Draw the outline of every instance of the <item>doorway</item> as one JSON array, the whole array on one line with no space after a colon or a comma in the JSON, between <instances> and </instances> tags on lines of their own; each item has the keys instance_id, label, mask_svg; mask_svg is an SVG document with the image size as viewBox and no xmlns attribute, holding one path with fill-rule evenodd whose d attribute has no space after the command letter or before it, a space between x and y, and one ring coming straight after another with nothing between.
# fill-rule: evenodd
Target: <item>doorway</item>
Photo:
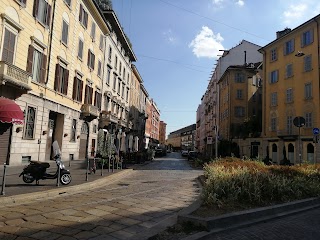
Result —
<instances>
[{"instance_id":1,"label":"doorway","mask_svg":"<svg viewBox=\"0 0 320 240\"><path fill-rule=\"evenodd\" d=\"M79 154L79 159L86 159L86 154L87 140L87 136L89 133L89 131L88 126L86 122L85 122L82 124L80 137Z\"/></svg>"}]
</instances>

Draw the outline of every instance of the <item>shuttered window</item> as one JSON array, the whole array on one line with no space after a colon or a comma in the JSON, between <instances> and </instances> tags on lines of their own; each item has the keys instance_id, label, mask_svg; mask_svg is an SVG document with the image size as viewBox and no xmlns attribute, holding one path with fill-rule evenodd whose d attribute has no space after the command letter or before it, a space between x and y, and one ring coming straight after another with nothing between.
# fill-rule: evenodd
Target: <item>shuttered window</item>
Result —
<instances>
[{"instance_id":1,"label":"shuttered window","mask_svg":"<svg viewBox=\"0 0 320 240\"><path fill-rule=\"evenodd\" d=\"M54 90L65 95L67 95L68 85L69 70L68 70L63 66L59 64L56 65L55 79Z\"/></svg>"},{"instance_id":2,"label":"shuttered window","mask_svg":"<svg viewBox=\"0 0 320 240\"><path fill-rule=\"evenodd\" d=\"M32 80L37 82L40 83L45 83L46 77L46 72L47 56L37 49L35 49L33 45L29 45L28 55L27 64L27 70L32 76Z\"/></svg>"},{"instance_id":3,"label":"shuttered window","mask_svg":"<svg viewBox=\"0 0 320 240\"><path fill-rule=\"evenodd\" d=\"M0 60L13 64L15 48L16 40L16 34L6 28L5 29L5 30L3 42L2 59Z\"/></svg>"},{"instance_id":4,"label":"shuttered window","mask_svg":"<svg viewBox=\"0 0 320 240\"><path fill-rule=\"evenodd\" d=\"M79 39L78 52L78 56L81 60L83 57L83 46L84 44L82 39Z\"/></svg>"},{"instance_id":5,"label":"shuttered window","mask_svg":"<svg viewBox=\"0 0 320 240\"><path fill-rule=\"evenodd\" d=\"M34 3L33 12L33 16L40 22L46 26L48 26L50 25L51 11L51 5L49 5L47 1L43 0L35 0Z\"/></svg>"},{"instance_id":6,"label":"shuttered window","mask_svg":"<svg viewBox=\"0 0 320 240\"><path fill-rule=\"evenodd\" d=\"M87 104L92 104L93 90L93 88L88 85L86 85L85 94L85 99L84 103Z\"/></svg>"},{"instance_id":7,"label":"shuttered window","mask_svg":"<svg viewBox=\"0 0 320 240\"><path fill-rule=\"evenodd\" d=\"M68 43L68 30L69 26L67 22L63 20L62 31L61 41L65 44L67 45Z\"/></svg>"},{"instance_id":8,"label":"shuttered window","mask_svg":"<svg viewBox=\"0 0 320 240\"><path fill-rule=\"evenodd\" d=\"M88 52L88 64L87 62L88 67L92 70L94 70L95 60L95 56L93 52L89 49Z\"/></svg>"},{"instance_id":9,"label":"shuttered window","mask_svg":"<svg viewBox=\"0 0 320 240\"><path fill-rule=\"evenodd\" d=\"M102 94L97 91L95 92L95 96L94 107L95 105L98 109L102 109L101 108Z\"/></svg>"},{"instance_id":10,"label":"shuttered window","mask_svg":"<svg viewBox=\"0 0 320 240\"><path fill-rule=\"evenodd\" d=\"M80 7L79 18L80 23L86 28L87 28L88 22L88 14L83 7L81 3Z\"/></svg>"},{"instance_id":11,"label":"shuttered window","mask_svg":"<svg viewBox=\"0 0 320 240\"><path fill-rule=\"evenodd\" d=\"M83 83L83 82L79 77L75 76L74 78L73 91L73 99L79 102L82 102Z\"/></svg>"}]
</instances>

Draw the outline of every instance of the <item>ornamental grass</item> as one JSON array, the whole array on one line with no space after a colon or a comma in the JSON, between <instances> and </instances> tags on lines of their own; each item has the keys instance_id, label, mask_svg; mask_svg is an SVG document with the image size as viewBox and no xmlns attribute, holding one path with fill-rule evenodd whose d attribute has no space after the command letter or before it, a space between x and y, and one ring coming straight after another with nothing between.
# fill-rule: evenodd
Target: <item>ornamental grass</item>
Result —
<instances>
[{"instance_id":1,"label":"ornamental grass","mask_svg":"<svg viewBox=\"0 0 320 240\"><path fill-rule=\"evenodd\" d=\"M266 166L263 162L250 160L242 160L233 158L221 159L204 165L204 169L206 181L203 192L204 203L208 206L213 206L221 208L228 206L243 206L252 207L263 206L287 202L312 197L318 197L320 194L320 164L309 165L283 166L276 165Z\"/></svg>"}]
</instances>

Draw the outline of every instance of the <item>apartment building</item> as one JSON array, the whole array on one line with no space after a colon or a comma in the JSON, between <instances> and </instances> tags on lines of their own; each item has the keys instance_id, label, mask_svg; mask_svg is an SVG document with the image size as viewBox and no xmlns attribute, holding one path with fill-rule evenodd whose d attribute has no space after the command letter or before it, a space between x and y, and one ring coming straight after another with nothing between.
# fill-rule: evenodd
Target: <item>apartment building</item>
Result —
<instances>
[{"instance_id":1,"label":"apartment building","mask_svg":"<svg viewBox=\"0 0 320 240\"><path fill-rule=\"evenodd\" d=\"M232 152L235 156L242 156L259 157L259 147L261 144L261 139L259 138L261 134L262 107L261 84L261 78L258 70L263 63L259 62L255 64L251 64L231 66L228 67L218 82L219 90L219 106L220 110L219 123L219 139L221 142L220 154L224 156L226 155L230 156ZM230 146L226 146L223 150L222 143L223 141L234 142ZM244 139L251 138L248 140Z\"/></svg>"},{"instance_id":2,"label":"apartment building","mask_svg":"<svg viewBox=\"0 0 320 240\"><path fill-rule=\"evenodd\" d=\"M195 143L196 141L195 136L196 128L196 124L193 124L186 127L182 128L170 133L166 142L169 147L175 150L187 150L191 151L195 150Z\"/></svg>"},{"instance_id":3,"label":"apartment building","mask_svg":"<svg viewBox=\"0 0 320 240\"><path fill-rule=\"evenodd\" d=\"M142 125L141 130L143 139L142 143L143 143L142 149L146 149L149 147L150 135L150 128L149 124L147 120L149 117L150 116L149 111L150 107L149 100L149 95L146 89L143 84L140 84L140 95L139 93L140 99L140 107L139 111L140 113L140 117Z\"/></svg>"},{"instance_id":4,"label":"apartment building","mask_svg":"<svg viewBox=\"0 0 320 240\"><path fill-rule=\"evenodd\" d=\"M287 29L277 32L277 38L259 50L263 55L263 74L266 78L263 84L263 129L262 133L265 140L264 146L264 150L272 161L278 163L285 158L289 159L291 163L297 164L306 161L313 163L320 162L320 157L318 152L319 148L314 140L313 128L318 128L320 124L318 119L320 110L319 97L319 82L320 77L319 72L319 29L320 15L317 16L293 29ZM295 118L303 119L300 124L295 124Z\"/></svg>"},{"instance_id":5,"label":"apartment building","mask_svg":"<svg viewBox=\"0 0 320 240\"><path fill-rule=\"evenodd\" d=\"M215 150L215 139L219 138L217 135L219 131L219 119L220 113L219 106L220 108L219 97L219 87L216 85L229 66L234 65L245 65L248 63L254 63L262 61L262 54L258 50L262 47L250 42L242 40L239 44L232 48L227 50L225 49L221 49L221 55L219 55L212 74L206 91L201 100L202 102L201 104L204 112L204 116L201 116L201 123L203 120L204 124L197 124L197 129L199 126L200 130L196 132L201 135L196 137L199 139L204 139L205 142L199 145L199 151L209 156L214 156Z\"/></svg>"},{"instance_id":6,"label":"apartment building","mask_svg":"<svg viewBox=\"0 0 320 240\"><path fill-rule=\"evenodd\" d=\"M20 1L12 1L4 0L0 6L1 16L1 49L2 75L1 96L12 98L19 104L25 115L25 121L23 126L13 126L11 133L6 136L12 139L7 141L10 158L9 165L19 165L30 160L49 160L53 156L51 145L54 140L58 141L64 160L84 158L87 152L94 154L96 146L97 131L99 111L101 107L102 85L102 62L104 58L104 38L111 32L102 15L94 1L52 1L48 0ZM4 84L6 78L14 78L13 87ZM89 149L86 149L88 133L89 135ZM16 87L23 88L23 90L15 91Z\"/></svg>"},{"instance_id":7,"label":"apartment building","mask_svg":"<svg viewBox=\"0 0 320 240\"><path fill-rule=\"evenodd\" d=\"M150 122L149 126L151 127L150 130L150 145L152 145L157 146L159 143L159 139L160 121L160 111L155 102L154 99L150 99L150 114L148 119L146 120Z\"/></svg>"}]
</instances>

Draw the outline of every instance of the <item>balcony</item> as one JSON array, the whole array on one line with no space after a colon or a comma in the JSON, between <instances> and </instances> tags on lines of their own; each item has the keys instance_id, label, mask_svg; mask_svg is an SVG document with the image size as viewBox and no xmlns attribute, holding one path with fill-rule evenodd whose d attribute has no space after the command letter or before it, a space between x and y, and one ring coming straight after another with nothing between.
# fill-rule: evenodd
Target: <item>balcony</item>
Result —
<instances>
[{"instance_id":1,"label":"balcony","mask_svg":"<svg viewBox=\"0 0 320 240\"><path fill-rule=\"evenodd\" d=\"M21 94L27 93L28 91L32 89L31 86L31 74L13 65L3 61L0 61L0 84L10 86L19 89L21 92Z\"/></svg>"},{"instance_id":2,"label":"balcony","mask_svg":"<svg viewBox=\"0 0 320 240\"><path fill-rule=\"evenodd\" d=\"M96 107L90 104L83 104L81 108L81 114L82 116L85 120L90 122L91 121L99 116L99 109Z\"/></svg>"},{"instance_id":3,"label":"balcony","mask_svg":"<svg viewBox=\"0 0 320 240\"><path fill-rule=\"evenodd\" d=\"M100 119L99 123L100 127L108 126L111 123L117 123L119 122L118 117L114 114L110 112L112 111L103 111L102 110Z\"/></svg>"},{"instance_id":4,"label":"balcony","mask_svg":"<svg viewBox=\"0 0 320 240\"><path fill-rule=\"evenodd\" d=\"M119 121L119 125L125 127L127 127L127 120L123 118L120 118Z\"/></svg>"}]
</instances>

